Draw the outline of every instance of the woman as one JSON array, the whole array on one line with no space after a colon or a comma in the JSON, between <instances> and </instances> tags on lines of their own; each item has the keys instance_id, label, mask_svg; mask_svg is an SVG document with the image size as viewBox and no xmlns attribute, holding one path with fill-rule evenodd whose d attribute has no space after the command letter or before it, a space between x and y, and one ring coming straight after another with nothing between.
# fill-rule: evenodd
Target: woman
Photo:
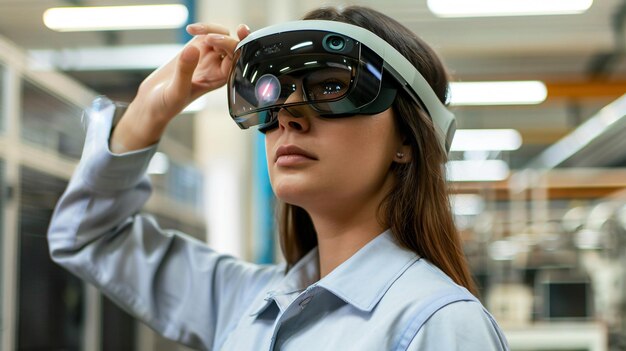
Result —
<instances>
[{"instance_id":1,"label":"woman","mask_svg":"<svg viewBox=\"0 0 626 351\"><path fill-rule=\"evenodd\" d=\"M304 20L329 20L346 30L337 41L327 34L318 48L305 39L295 46L282 41L259 45L271 35L250 33L244 25L236 30L239 40L229 37L226 28L198 23L187 28L195 36L178 57L148 76L118 124L114 123L115 106L103 98L92 109L85 150L78 169L56 209L48 234L52 259L99 288L113 300L165 336L195 348L217 350L507 350L506 341L496 323L471 293L474 289L450 211L443 168L446 158L446 129L451 129L443 108L436 107L446 100L447 77L439 60L429 47L396 21L376 11L361 7L348 7L342 10L320 9L309 13ZM243 127L259 123L266 134L266 150L272 187L283 208L279 226L286 265L258 267L218 253L183 235L162 229L151 219L137 214L151 192L144 171L168 122L198 96L224 85L228 78L231 115ZM386 45L383 40L400 52L377 57L375 45ZM407 70L418 70L425 81L403 82ZM410 60L410 68L390 61L397 53ZM315 61L296 50L320 50ZM303 30L294 32L297 38L315 33ZM362 84L357 95L347 86ZM351 62L350 49L361 59ZM369 93L368 104L356 103ZM373 93L367 89L372 84L380 84ZM360 41L350 37L347 32L363 37ZM293 54L280 54L288 46ZM252 74L247 64L257 67ZM279 69L270 62L282 62Z\"/></svg>"}]
</instances>

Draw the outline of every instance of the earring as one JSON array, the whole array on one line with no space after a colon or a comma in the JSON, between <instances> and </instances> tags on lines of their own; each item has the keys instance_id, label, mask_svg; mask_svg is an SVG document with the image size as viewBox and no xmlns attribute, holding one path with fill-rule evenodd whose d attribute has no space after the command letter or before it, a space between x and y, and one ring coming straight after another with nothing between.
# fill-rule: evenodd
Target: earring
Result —
<instances>
[{"instance_id":1,"label":"earring","mask_svg":"<svg viewBox=\"0 0 626 351\"><path fill-rule=\"evenodd\" d=\"M404 153L400 152L397 152L396 155L397 158L402 159L404 157Z\"/></svg>"}]
</instances>

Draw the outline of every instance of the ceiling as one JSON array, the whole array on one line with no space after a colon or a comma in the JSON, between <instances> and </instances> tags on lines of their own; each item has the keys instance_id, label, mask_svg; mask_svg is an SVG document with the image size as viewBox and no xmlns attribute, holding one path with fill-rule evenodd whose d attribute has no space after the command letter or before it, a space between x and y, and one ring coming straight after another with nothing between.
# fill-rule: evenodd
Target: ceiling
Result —
<instances>
[{"instance_id":1,"label":"ceiling","mask_svg":"<svg viewBox=\"0 0 626 351\"><path fill-rule=\"evenodd\" d=\"M504 155L514 169L523 167L540 152L596 114L598 110L626 93L626 0L597 0L586 13L578 15L440 19L431 14L426 6L426 0L354 0L350 3L373 7L397 19L430 43L443 58L454 80L465 81L481 80L538 79L547 83L549 96L546 102L534 106L454 107L461 128L514 128L520 131L524 140L522 148ZM44 10L50 7L78 5L121 5L171 3L180 2L175 0L109 0L0 0L0 35L28 50L65 50L86 47L114 47L122 45L167 44L178 43L181 39L181 30L155 30L111 32L57 33L44 27L41 20ZM200 17L226 24L247 23L253 29L275 22L278 12L283 19L296 19L308 10L320 6L320 2L315 0L231 0L227 3L214 0L204 0L195 4ZM66 72L94 90L118 99L130 100L139 83L150 71L146 70L89 71L68 69ZM328 1L324 4L339 5L341 1ZM610 166L626 166L626 157L624 161Z\"/></svg>"}]
</instances>

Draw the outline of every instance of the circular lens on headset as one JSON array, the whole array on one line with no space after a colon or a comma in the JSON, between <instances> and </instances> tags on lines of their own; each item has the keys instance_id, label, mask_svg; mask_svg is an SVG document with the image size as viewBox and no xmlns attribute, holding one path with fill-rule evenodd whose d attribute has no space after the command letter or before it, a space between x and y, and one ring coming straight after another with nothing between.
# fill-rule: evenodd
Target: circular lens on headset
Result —
<instances>
[{"instance_id":1,"label":"circular lens on headset","mask_svg":"<svg viewBox=\"0 0 626 351\"><path fill-rule=\"evenodd\" d=\"M277 77L271 74L265 74L259 78L255 86L255 94L259 107L271 105L277 101L280 95L281 87L280 83Z\"/></svg>"},{"instance_id":2,"label":"circular lens on headset","mask_svg":"<svg viewBox=\"0 0 626 351\"><path fill-rule=\"evenodd\" d=\"M346 44L345 39L339 36L335 35L331 35L326 38L326 44L329 49L333 51L340 51L344 48Z\"/></svg>"}]
</instances>

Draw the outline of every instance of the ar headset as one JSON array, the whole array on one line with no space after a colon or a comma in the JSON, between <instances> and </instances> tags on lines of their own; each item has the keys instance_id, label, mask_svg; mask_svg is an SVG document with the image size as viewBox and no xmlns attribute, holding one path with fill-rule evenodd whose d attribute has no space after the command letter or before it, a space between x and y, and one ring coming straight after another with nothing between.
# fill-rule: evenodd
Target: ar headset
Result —
<instances>
[{"instance_id":1,"label":"ar headset","mask_svg":"<svg viewBox=\"0 0 626 351\"><path fill-rule=\"evenodd\" d=\"M384 40L364 28L340 22L321 20L302 20L267 27L252 33L238 44L234 54L233 65L228 78L228 99L230 115L242 130L258 124L262 133L276 127L278 111L283 108L295 115L299 106L307 105L323 118L336 118L352 116L358 114L377 114L389 108L395 99L398 87L402 87L416 103L428 113L438 130L438 138L443 149L448 151L456 128L454 115L443 105L421 74L407 59ZM302 88L296 100L290 96L298 90L298 85Z\"/></svg>"}]
</instances>

